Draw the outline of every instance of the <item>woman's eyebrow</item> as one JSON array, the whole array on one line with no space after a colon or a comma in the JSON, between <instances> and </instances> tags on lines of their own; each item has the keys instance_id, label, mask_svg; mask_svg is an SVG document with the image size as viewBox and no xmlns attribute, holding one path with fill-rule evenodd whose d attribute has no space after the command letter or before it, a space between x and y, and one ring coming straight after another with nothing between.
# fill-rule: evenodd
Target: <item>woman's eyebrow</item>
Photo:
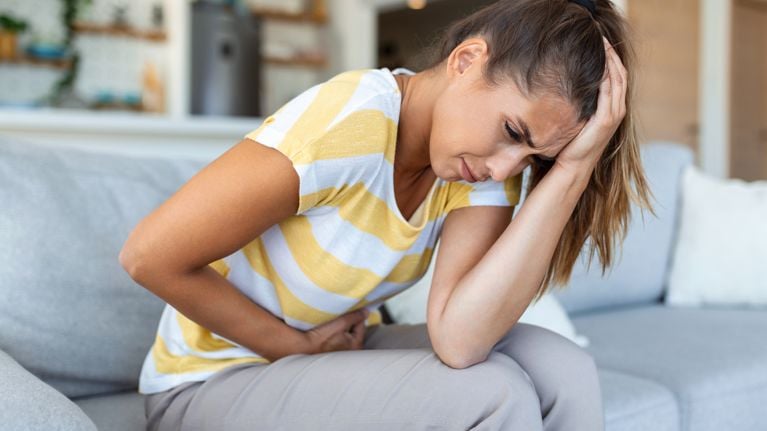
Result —
<instances>
[{"instance_id":1,"label":"woman's eyebrow","mask_svg":"<svg viewBox=\"0 0 767 431\"><path fill-rule=\"evenodd\" d=\"M530 133L529 128L525 122L521 119L517 117L517 121L520 126L522 130L525 141L531 148L538 149L535 145L533 141Z\"/></svg>"}]
</instances>

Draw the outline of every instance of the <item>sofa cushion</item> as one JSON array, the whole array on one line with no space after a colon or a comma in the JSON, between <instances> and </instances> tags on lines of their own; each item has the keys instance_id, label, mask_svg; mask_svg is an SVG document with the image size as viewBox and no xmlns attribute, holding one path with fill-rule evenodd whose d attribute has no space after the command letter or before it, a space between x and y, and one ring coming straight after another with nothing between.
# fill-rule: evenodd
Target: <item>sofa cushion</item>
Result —
<instances>
[{"instance_id":1,"label":"sofa cushion","mask_svg":"<svg viewBox=\"0 0 767 431\"><path fill-rule=\"evenodd\" d=\"M56 424L55 429L63 431L96 431L96 426L80 408L62 394L27 371L6 353L0 350L0 408L0 428L5 430L24 431L47 431L52 429L52 424Z\"/></svg>"},{"instance_id":2,"label":"sofa cushion","mask_svg":"<svg viewBox=\"0 0 767 431\"><path fill-rule=\"evenodd\" d=\"M767 309L767 286L764 281L765 273L764 264L767 257L767 181L747 181L737 178L722 179L706 173L694 166L687 166L682 178L679 233L674 250L664 305L686 307L707 304L762 307Z\"/></svg>"},{"instance_id":3,"label":"sofa cushion","mask_svg":"<svg viewBox=\"0 0 767 431\"><path fill-rule=\"evenodd\" d=\"M648 380L600 367L598 371L602 390L606 429L613 431L642 431L651 429L655 431L678 431L679 415L673 394L664 386ZM146 420L144 406L144 396L135 392L125 392L116 394L79 398L74 401L93 421L99 429L115 431L143 431L146 426Z\"/></svg>"},{"instance_id":4,"label":"sofa cushion","mask_svg":"<svg viewBox=\"0 0 767 431\"><path fill-rule=\"evenodd\" d=\"M74 401L92 420L100 430L119 431L146 431L145 396L134 391L74 399Z\"/></svg>"},{"instance_id":5,"label":"sofa cushion","mask_svg":"<svg viewBox=\"0 0 767 431\"><path fill-rule=\"evenodd\" d=\"M601 367L598 370L603 399L603 406L605 413L605 428L610 431L677 431L679 424L679 413L676 401L672 392L667 388L656 382Z\"/></svg>"},{"instance_id":6,"label":"sofa cushion","mask_svg":"<svg viewBox=\"0 0 767 431\"><path fill-rule=\"evenodd\" d=\"M699 431L733 429L754 430L767 428L767 415L763 415L763 407L767 402L767 345L764 341L767 330L767 310L739 309L712 307L701 309L672 308L661 305L628 308L582 315L573 319L576 328L590 339L591 343L587 349L594 357L598 366L619 371L663 384L673 391L679 401L682 429Z\"/></svg>"},{"instance_id":7,"label":"sofa cushion","mask_svg":"<svg viewBox=\"0 0 767 431\"><path fill-rule=\"evenodd\" d=\"M642 211L632 203L632 216L627 236L623 244L622 257L620 247L614 250L614 263L602 278L600 260L596 254L589 269L586 265L588 261L585 247L573 270L571 281L564 290L556 289L552 290L571 315L600 308L607 308L615 306L658 302L662 299L676 230L678 195L683 168L693 162L693 154L689 148L678 144L658 142L641 145L641 156L649 187L655 199L651 196L651 202L658 217L654 217L649 211Z\"/></svg>"},{"instance_id":8,"label":"sofa cushion","mask_svg":"<svg viewBox=\"0 0 767 431\"><path fill-rule=\"evenodd\" d=\"M119 263L118 256L126 237L139 221L173 193L205 163L195 160L148 159L0 139L0 202L4 202L0 217L0 300L0 346L28 370L68 396L84 395L135 388L143 360L153 341L164 302L132 280Z\"/></svg>"}]
</instances>

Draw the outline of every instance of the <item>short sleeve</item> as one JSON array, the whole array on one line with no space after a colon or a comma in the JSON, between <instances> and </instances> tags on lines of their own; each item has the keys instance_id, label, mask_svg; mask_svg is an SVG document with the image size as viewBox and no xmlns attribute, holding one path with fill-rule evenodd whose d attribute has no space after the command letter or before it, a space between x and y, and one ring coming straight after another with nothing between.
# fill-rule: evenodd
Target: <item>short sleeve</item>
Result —
<instances>
[{"instance_id":1,"label":"short sleeve","mask_svg":"<svg viewBox=\"0 0 767 431\"><path fill-rule=\"evenodd\" d=\"M450 183L447 204L447 211L469 206L514 206L518 204L521 196L522 180L523 172L517 175L509 178L501 182L490 180L472 183L461 181Z\"/></svg>"},{"instance_id":2,"label":"short sleeve","mask_svg":"<svg viewBox=\"0 0 767 431\"><path fill-rule=\"evenodd\" d=\"M342 158L349 155L349 149L365 148L364 143L347 130L359 129L371 136L371 124L360 123L359 107L368 97L361 98L360 82L365 70L342 73L328 81L315 85L292 99L271 115L256 129L244 137L278 150L290 159L299 178L299 204L295 215L301 215L312 208L328 203L337 198L344 189L344 181L348 181L355 166Z\"/></svg>"}]
</instances>

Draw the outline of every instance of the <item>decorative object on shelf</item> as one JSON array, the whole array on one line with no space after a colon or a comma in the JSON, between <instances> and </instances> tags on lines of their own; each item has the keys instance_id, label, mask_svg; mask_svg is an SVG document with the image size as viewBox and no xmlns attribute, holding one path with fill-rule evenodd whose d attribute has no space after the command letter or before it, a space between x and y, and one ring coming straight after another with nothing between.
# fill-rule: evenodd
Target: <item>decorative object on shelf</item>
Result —
<instances>
[{"instance_id":1,"label":"decorative object on shelf","mask_svg":"<svg viewBox=\"0 0 767 431\"><path fill-rule=\"evenodd\" d=\"M309 4L307 10L310 10L311 15L319 22L327 22L327 8L325 0L308 0Z\"/></svg>"},{"instance_id":2,"label":"decorative object on shelf","mask_svg":"<svg viewBox=\"0 0 767 431\"><path fill-rule=\"evenodd\" d=\"M24 49L25 54L12 61L22 64L29 64L41 66L45 66L62 69L68 69L70 66L70 59L68 58L66 48L59 43L41 40L36 40L28 44Z\"/></svg>"},{"instance_id":3,"label":"decorative object on shelf","mask_svg":"<svg viewBox=\"0 0 767 431\"><path fill-rule=\"evenodd\" d=\"M143 89L141 102L143 111L154 112L165 112L165 105L164 101L165 97L164 86L156 67L153 62L145 62L142 83Z\"/></svg>"},{"instance_id":4,"label":"decorative object on shelf","mask_svg":"<svg viewBox=\"0 0 767 431\"><path fill-rule=\"evenodd\" d=\"M127 13L128 7L125 5L119 5L114 7L112 26L119 28L125 28L130 26L127 19Z\"/></svg>"},{"instance_id":5,"label":"decorative object on shelf","mask_svg":"<svg viewBox=\"0 0 767 431\"><path fill-rule=\"evenodd\" d=\"M89 108L97 110L125 110L142 111L142 97L140 93L136 92L127 92L121 95L108 90L101 90L96 95L89 105Z\"/></svg>"},{"instance_id":6,"label":"decorative object on shelf","mask_svg":"<svg viewBox=\"0 0 767 431\"><path fill-rule=\"evenodd\" d=\"M0 60L14 59L18 56L17 52L18 40L18 33L22 32L27 29L27 24L24 20L17 19L7 14L0 14Z\"/></svg>"},{"instance_id":7,"label":"decorative object on shelf","mask_svg":"<svg viewBox=\"0 0 767 431\"><path fill-rule=\"evenodd\" d=\"M151 20L152 26L155 31L162 31L164 24L164 11L163 7L161 3L157 3L152 6L151 11Z\"/></svg>"},{"instance_id":8,"label":"decorative object on shelf","mask_svg":"<svg viewBox=\"0 0 767 431\"><path fill-rule=\"evenodd\" d=\"M58 43L40 41L29 43L25 49L27 56L34 59L45 60L61 60L65 59L67 54L66 47Z\"/></svg>"},{"instance_id":9,"label":"decorative object on shelf","mask_svg":"<svg viewBox=\"0 0 767 431\"><path fill-rule=\"evenodd\" d=\"M152 28L147 30L140 29L131 24L127 18L129 10L127 5L114 5L112 18L111 22L106 24L83 21L75 21L72 25L73 31L77 33L85 33L100 34L141 38L153 41L164 41L166 37L163 27L163 10L161 4L153 4L151 11L151 18Z\"/></svg>"}]
</instances>

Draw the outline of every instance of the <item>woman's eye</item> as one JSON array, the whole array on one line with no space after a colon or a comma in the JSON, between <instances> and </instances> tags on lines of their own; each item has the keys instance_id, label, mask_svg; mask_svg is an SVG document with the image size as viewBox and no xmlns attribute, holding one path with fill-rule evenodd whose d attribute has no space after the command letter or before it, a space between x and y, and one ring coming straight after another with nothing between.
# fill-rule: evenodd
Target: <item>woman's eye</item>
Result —
<instances>
[{"instance_id":1,"label":"woman's eye","mask_svg":"<svg viewBox=\"0 0 767 431\"><path fill-rule=\"evenodd\" d=\"M505 126L506 130L511 138L516 141L519 142L521 141L520 135L515 132L509 125L508 122L505 122Z\"/></svg>"},{"instance_id":2,"label":"woman's eye","mask_svg":"<svg viewBox=\"0 0 767 431\"><path fill-rule=\"evenodd\" d=\"M544 166L549 166L556 160L553 158L547 158L541 157L537 155L531 155L532 159L537 165ZM521 142L521 136L514 131L509 125L508 122L504 122L505 128L511 138L517 142Z\"/></svg>"}]
</instances>

